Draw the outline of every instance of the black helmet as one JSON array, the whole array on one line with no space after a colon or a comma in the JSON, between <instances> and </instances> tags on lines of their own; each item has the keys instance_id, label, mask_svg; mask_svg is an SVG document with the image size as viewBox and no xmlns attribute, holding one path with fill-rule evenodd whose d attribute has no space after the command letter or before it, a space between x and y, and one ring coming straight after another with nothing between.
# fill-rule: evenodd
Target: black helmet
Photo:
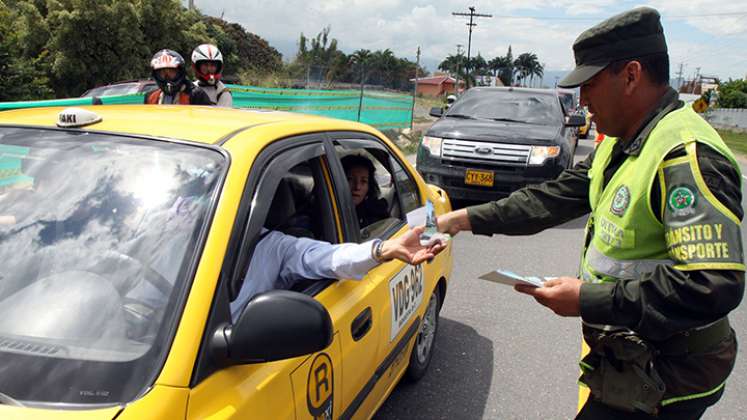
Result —
<instances>
[{"instance_id":1,"label":"black helmet","mask_svg":"<svg viewBox=\"0 0 747 420\"><path fill-rule=\"evenodd\" d=\"M164 49L157 52L153 57L151 61L152 74L154 79L161 90L168 95L175 95L181 89L181 85L185 83L186 79L185 62L182 56L178 53L172 50ZM171 80L166 80L160 77L158 70L165 68L171 68L176 69L177 73L176 77Z\"/></svg>"}]
</instances>

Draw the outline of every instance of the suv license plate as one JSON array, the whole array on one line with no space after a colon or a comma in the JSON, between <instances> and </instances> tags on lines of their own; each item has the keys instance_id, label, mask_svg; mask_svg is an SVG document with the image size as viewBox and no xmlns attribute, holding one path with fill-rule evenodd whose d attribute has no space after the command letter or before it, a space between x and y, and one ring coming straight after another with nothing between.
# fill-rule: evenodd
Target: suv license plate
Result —
<instances>
[{"instance_id":1,"label":"suv license plate","mask_svg":"<svg viewBox=\"0 0 747 420\"><path fill-rule=\"evenodd\" d=\"M492 187L494 184L494 173L491 171L485 171L469 169L466 171L464 180L465 184L472 185Z\"/></svg>"}]
</instances>

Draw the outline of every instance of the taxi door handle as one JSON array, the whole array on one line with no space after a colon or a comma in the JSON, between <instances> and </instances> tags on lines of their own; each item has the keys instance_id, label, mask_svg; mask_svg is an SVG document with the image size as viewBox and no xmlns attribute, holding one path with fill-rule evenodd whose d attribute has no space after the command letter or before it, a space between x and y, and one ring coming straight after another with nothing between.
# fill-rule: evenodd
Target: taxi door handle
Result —
<instances>
[{"instance_id":1,"label":"taxi door handle","mask_svg":"<svg viewBox=\"0 0 747 420\"><path fill-rule=\"evenodd\" d=\"M372 311L370 307L367 307L354 319L351 325L351 335L355 341L359 341L363 337L370 331L372 324Z\"/></svg>"}]
</instances>

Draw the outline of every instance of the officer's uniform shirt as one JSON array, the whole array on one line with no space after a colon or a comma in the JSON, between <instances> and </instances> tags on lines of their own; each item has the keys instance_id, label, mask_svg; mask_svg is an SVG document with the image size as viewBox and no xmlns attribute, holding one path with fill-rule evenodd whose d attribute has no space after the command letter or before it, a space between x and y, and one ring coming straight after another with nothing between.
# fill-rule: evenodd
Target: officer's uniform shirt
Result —
<instances>
[{"instance_id":1,"label":"officer's uniform shirt","mask_svg":"<svg viewBox=\"0 0 747 420\"><path fill-rule=\"evenodd\" d=\"M305 238L299 238L276 231L267 232L263 230L264 237L257 243L244 281L237 297L230 305L232 318L235 322L248 301L257 294L276 289L289 289L298 281L305 279L354 279L359 280L378 264L372 255L373 241L357 244L352 243L336 244Z\"/></svg>"},{"instance_id":2,"label":"officer's uniform shirt","mask_svg":"<svg viewBox=\"0 0 747 420\"><path fill-rule=\"evenodd\" d=\"M682 271L661 264L656 270L633 282L598 284L582 289L580 304L582 317L586 322L627 326L645 337L663 339L677 332L706 325L721 318L740 303L744 290L744 272L733 270L706 270ZM590 213L588 171L594 159L593 151L586 159L554 180L520 189L505 199L467 208L473 233L517 235L533 234ZM727 158L706 145L697 143L696 148L697 160L706 185L718 200L741 220L743 216L740 176ZM605 186L628 156L638 156L648 136L658 122L669 113L685 105L678 99L676 91L670 88L657 107L642 125L637 136L627 140L621 139L616 146L604 174ZM660 215L661 188L656 179L652 184L650 201L654 215ZM680 147L672 151L664 160L668 160L685 154L684 148Z\"/></svg>"}]
</instances>

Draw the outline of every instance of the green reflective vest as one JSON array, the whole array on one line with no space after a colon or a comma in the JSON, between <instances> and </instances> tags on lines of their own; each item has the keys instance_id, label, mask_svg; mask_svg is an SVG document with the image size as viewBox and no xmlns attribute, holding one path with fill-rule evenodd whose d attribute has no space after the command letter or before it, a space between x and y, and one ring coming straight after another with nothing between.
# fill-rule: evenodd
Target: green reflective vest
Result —
<instances>
[{"instance_id":1,"label":"green reflective vest","mask_svg":"<svg viewBox=\"0 0 747 420\"><path fill-rule=\"evenodd\" d=\"M604 171L609 163L616 138L607 138L599 145L589 172L590 184L589 198L592 211L587 226L587 235L592 235L583 256L580 275L583 280L597 282L638 278L642 273L651 272L659 264L671 265L681 270L716 269L743 269L741 236L733 224L740 225L739 219L717 200L706 186L699 169L695 152L696 142L704 143L722 154L731 161L735 169L740 171L733 155L715 130L687 105L666 115L651 132L638 156L629 156L603 189ZM655 181L660 183L662 200L660 207L663 214L654 215L650 201L651 187ZM685 146L688 155L663 162L665 157L680 144Z\"/></svg>"}]
</instances>

